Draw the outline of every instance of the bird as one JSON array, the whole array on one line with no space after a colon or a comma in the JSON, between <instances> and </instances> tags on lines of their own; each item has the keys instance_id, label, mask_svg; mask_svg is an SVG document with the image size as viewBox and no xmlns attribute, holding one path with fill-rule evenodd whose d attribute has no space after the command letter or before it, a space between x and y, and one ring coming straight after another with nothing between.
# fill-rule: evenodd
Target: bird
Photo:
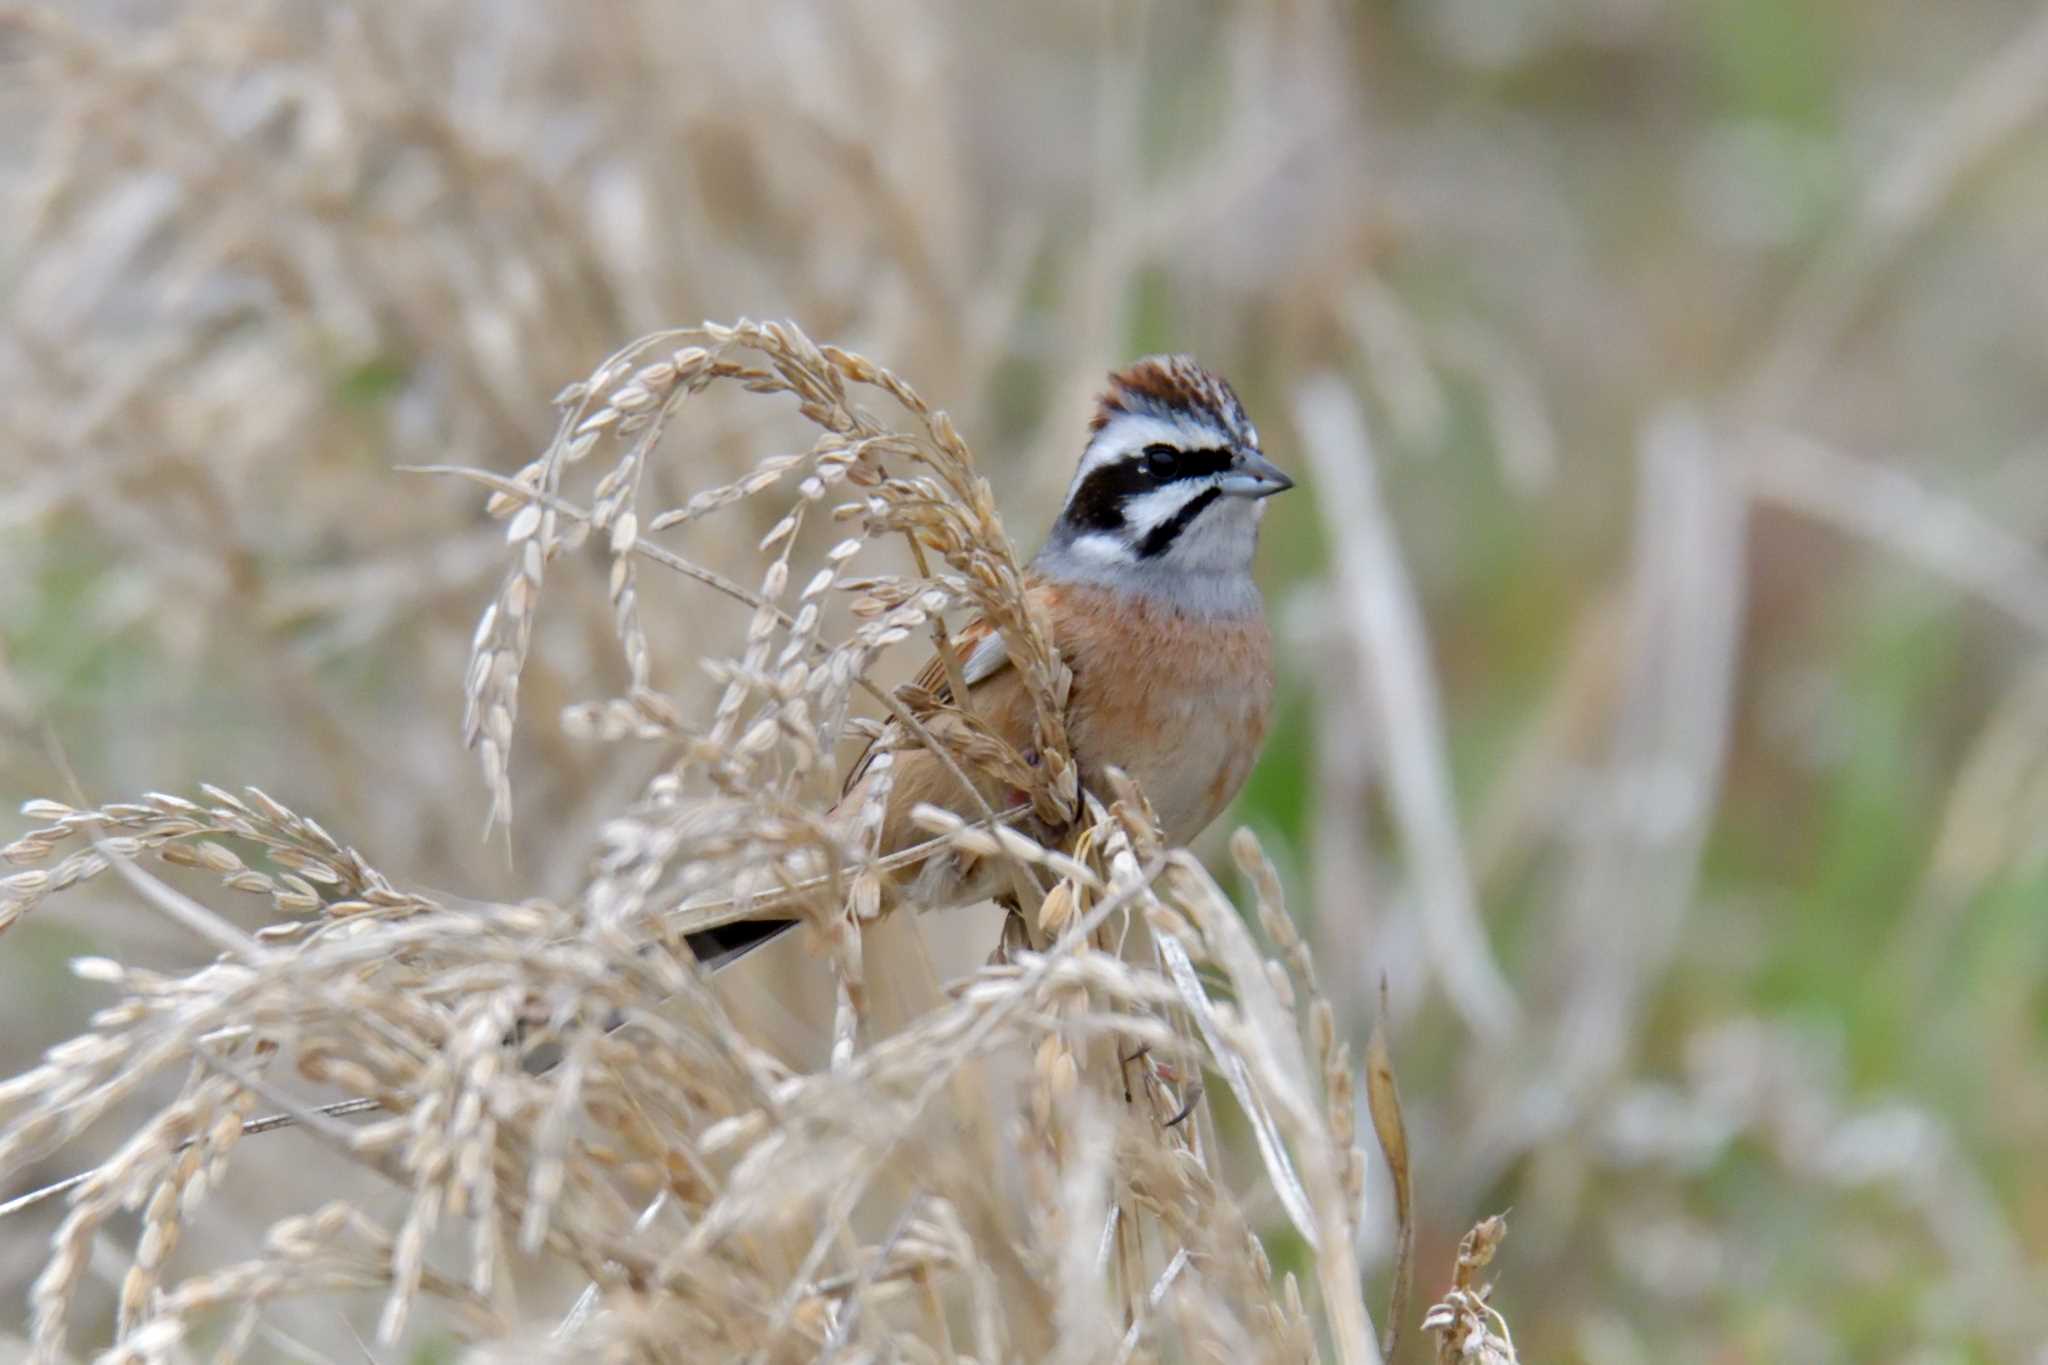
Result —
<instances>
[{"instance_id":1,"label":"bird","mask_svg":"<svg viewBox=\"0 0 2048 1365\"><path fill-rule=\"evenodd\" d=\"M1169 843L1187 844L1223 811L1247 778L1266 737L1274 688L1271 640L1252 566L1267 499L1295 485L1263 452L1257 430L1230 384L1185 354L1148 356L1110 374L1059 514L1025 574L1026 593L1043 609L1053 643L1072 675L1064 723L1083 789L1097 790L1106 768L1118 767L1143 790ZM980 812L952 768L897 729L874 740L847 770L831 819L852 819L886 781L877 852L890 855L930 839L911 814L923 802L973 820ZM951 640L969 711L1031 761L1034 708L1019 670L1011 666L1002 635L978 617ZM1008 893L998 860L936 853L896 873L892 890L923 906L962 905ZM716 970L796 924L786 915L721 924L685 935L700 963ZM952 702L947 661L935 655L915 681L928 711ZM975 777L985 802L1000 810L1017 796L993 778Z\"/></svg>"}]
</instances>

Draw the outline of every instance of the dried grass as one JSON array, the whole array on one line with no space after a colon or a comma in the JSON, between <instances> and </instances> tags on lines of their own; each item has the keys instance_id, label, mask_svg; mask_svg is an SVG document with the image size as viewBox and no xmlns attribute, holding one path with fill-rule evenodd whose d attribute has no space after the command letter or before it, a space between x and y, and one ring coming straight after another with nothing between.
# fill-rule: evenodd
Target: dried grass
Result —
<instances>
[{"instance_id":1,"label":"dried grass","mask_svg":"<svg viewBox=\"0 0 2048 1365\"><path fill-rule=\"evenodd\" d=\"M645 779L710 727L762 584L761 539L797 504L816 428L724 381L659 414L669 375L623 402L672 428L600 533L578 529L631 444L605 434L550 499L511 479L564 418L541 401L623 338L679 317L788 312L897 365L972 432L1018 532L1042 527L1071 465L1078 414L1106 365L1158 344L1197 350L1239 382L1277 450L1335 463L1314 497L1276 504L1265 566L1287 679L1274 744L1245 807L1296 894L1337 1038L1360 1044L1384 973L1416 1160L1417 1305L1441 1300L1454 1235L1484 1206L1515 1205L1514 1341L1539 1359L1706 1362L1736 1339L1764 1359L2033 1359L2047 1335L2035 926L2048 789L2037 317L2044 33L2040 7L1306 6L874 6L617 3L602 22L541 0L191 0L146 4L0 5L0 262L11 306L0 334L0 787L67 798L32 820L71 828L5 883L5 1072L145 987L174 1015L206 955L303 952L312 939L546 898L581 924L592 889L705 918L744 909L685 869L722 831L676 822L714 797L743 833L761 812L707 781L648 791ZM354 1090L210 1043L115 1096L92 1125L15 1163L0 1258L2 1356L71 1194L201 1079L258 1099L236 1140L193 1117L150 1150L228 1171L157 1234L132 1298L251 1260L238 1292L331 1291L200 1310L186 1353L365 1359L419 1177L347 1157ZM973 913L843 927L854 886L800 892L830 952L766 951L715 987L729 1022L791 1076L849 1064L934 1006L993 930ZM1045 1304L1002 1299L1011 1268L902 1279L932 1244L1004 1246L1009 1230L914 1211L886 1171L852 1218L868 1260L809 1282L863 1308L833 1339L857 1354L882 1308L968 1355ZM516 1250L531 1179L511 1175L485 1326L434 1287L474 1257L472 1215L440 1209L397 1359L437 1355L444 1327L503 1337L503 1359L637 1305L619 1270ZM1116 1146L1122 1089L1066 1131L1086 1159L1011 1181L1042 1034L967 1063L925 1113L988 1120L947 1139L1003 1173L1002 1207L1116 1208L1104 1169L1178 1180L1157 1144ZM453 742L477 613L514 571L504 533L553 509L563 550L544 562L531 637L485 640L515 742L500 755L519 818L477 841L489 809ZM1291 1145L1171 1049L1148 1054L1164 1120L1186 1105L1207 1173L1324 1311L1258 1139ZM1253 1354L1195 1294L1234 1275L1147 1233L1105 1262L1149 1325L1102 1353L1179 1355L1184 1317ZM807 671L866 627L840 587L908 560L902 533L835 567L829 503L867 495L845 480L795 530L781 611L801 618L805 573L830 567ZM851 745L798 781L780 737L749 762L792 789L776 848L718 854L777 897L830 849L801 824ZM72 1345L107 1342L145 1229L141 1201L75 1245ZM522 998L507 1054L610 1074L604 1033ZM1068 869L1023 829L1052 935L1100 903L1098 851ZM1376 1283L1398 1262L1397 1189L1373 1161L1360 1263ZM628 1187L621 1235L666 1248L695 1216L648 1180ZM779 483L662 533L649 520L752 475L768 451L793 455ZM1392 564L1365 610L1313 583L1317 516L1334 566ZM1069 1238L1031 1277L1075 1303L1100 1247ZM482 466L507 515L492 523L459 479L391 478L391 464ZM1797 65L1817 122L1775 104L1787 25L1825 52ZM1062 1037L1043 1065L1091 1096L1102 1071L1095 1035ZM1310 1112L1339 1092L1298 989ZM256 1233L331 1199L361 1216L299 1225L271 1252ZM297 831L240 783L257 782L344 838ZM916 445L918 416L825 366ZM1077 1355L1110 1337L1080 1309L1056 1320ZM744 681L749 719L812 703ZM594 867L611 834L678 841ZM882 692L924 649L907 636L873 671ZM1372 437L1374 479L1346 465L1346 423ZM1834 871L1878 852L1883 874L1846 894ZM424 960L361 967L403 984L436 971ZM589 1099L558 1112L573 1165ZM708 345L664 337L632 370ZM1828 812L1897 808L1846 833ZM58 733L90 797L47 755ZM858 680L848 710L889 719Z\"/></svg>"},{"instance_id":2,"label":"dried grass","mask_svg":"<svg viewBox=\"0 0 2048 1365\"><path fill-rule=\"evenodd\" d=\"M288 1296L381 1295L377 1341L392 1346L420 1313L461 1333L478 1359L641 1360L884 1354L935 1359L1379 1358L1353 1249L1366 1213L1351 1058L1256 838L1236 839L1267 947L1192 856L1163 846L1139 791L1079 792L1060 725L1067 674L1024 601L1018 563L968 451L947 419L887 370L781 325L741 324L647 337L565 392L556 439L511 480L477 473L506 529L508 571L474 638L467 734L481 757L494 820L508 821L519 682L548 579L587 538L600 547L631 692L569 710L570 727L597 740L665 739L674 757L605 831L578 903L466 904L410 888L261 790L81 808L41 799L24 808L40 825L4 849L8 922L112 866L220 956L184 976L89 958L73 969L112 997L90 1027L0 1089L0 1173L62 1146L168 1080L170 1092L73 1188L31 1303L38 1358L78 1345L73 1305L95 1246L126 1248L110 1361L173 1361L218 1330L232 1359L252 1343L265 1306ZM1035 767L970 725L950 757L1031 791L1031 830L929 813L935 842L1011 862L1026 886L1027 939L895 1029L862 963L879 932L871 825L827 821L835 750L865 689L908 721L907 709L867 681L876 658L968 607L1001 628L1040 706ZM814 1071L792 1066L738 1025L679 937L769 894L807 916L827 948L840 1002L830 1060ZM671 509L643 508L644 475L688 397L718 383L793 398L818 440ZM318 1139L320 1153L250 1259L171 1258L210 1194L232 1181L245 1129L268 1107ZM651 674L637 575L673 571L751 605L743 652L706 663L721 689L701 718L678 712ZM774 495L787 509L762 541L759 588L735 585L654 540L662 531ZM213 872L224 888L267 899L278 922L247 936L143 870L150 861ZM1311 1250L1312 1291L1270 1265L1248 1205L1266 1185ZM1203 1076L1220 1074L1258 1138L1259 1170L1232 1172L1217 1150ZM318 1164L370 1170L403 1197L329 1201ZM900 535L931 573L852 576L863 549ZM807 565L796 552L806 517L844 520L850 535ZM1374 1122L1400 1127L1383 1048L1375 1057ZM852 596L852 634L827 640L823 607L832 593ZM332 1088L375 1104L373 1114L318 1112L315 1093ZM862 393L886 399L909 420L895 429L855 402ZM118 1233L122 1210L140 1210L139 1234Z\"/></svg>"}]
</instances>

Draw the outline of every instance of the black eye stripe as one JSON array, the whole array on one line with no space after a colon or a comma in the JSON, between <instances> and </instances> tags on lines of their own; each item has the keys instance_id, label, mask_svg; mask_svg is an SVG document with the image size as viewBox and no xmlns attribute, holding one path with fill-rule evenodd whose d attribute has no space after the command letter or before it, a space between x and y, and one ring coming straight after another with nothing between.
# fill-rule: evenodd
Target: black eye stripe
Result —
<instances>
[{"instance_id":1,"label":"black eye stripe","mask_svg":"<svg viewBox=\"0 0 2048 1365\"><path fill-rule=\"evenodd\" d=\"M1083 479L1066 508L1062 519L1076 530L1114 532L1127 524L1123 508L1131 498L1177 482L1212 477L1228 472L1234 461L1230 451L1220 448L1181 450L1165 447L1172 452L1169 469L1155 473L1153 453L1161 448L1156 444L1094 470ZM1198 498L1174 520L1148 533L1147 543L1170 527L1175 528L1159 542L1161 551L1207 503Z\"/></svg>"},{"instance_id":2,"label":"black eye stripe","mask_svg":"<svg viewBox=\"0 0 2048 1365\"><path fill-rule=\"evenodd\" d=\"M1220 489L1212 487L1201 491L1170 518L1146 533L1137 546L1137 555L1142 559L1155 557L1165 552L1202 511L1221 497Z\"/></svg>"},{"instance_id":3,"label":"black eye stripe","mask_svg":"<svg viewBox=\"0 0 2048 1365\"><path fill-rule=\"evenodd\" d=\"M1215 476L1228 472L1233 462L1233 456L1228 450L1217 448L1182 450L1164 447L1170 455L1169 473L1149 475L1151 486L1161 486L1166 483ZM1152 452L1162 450L1159 446L1147 447L1144 462L1150 464Z\"/></svg>"}]
</instances>

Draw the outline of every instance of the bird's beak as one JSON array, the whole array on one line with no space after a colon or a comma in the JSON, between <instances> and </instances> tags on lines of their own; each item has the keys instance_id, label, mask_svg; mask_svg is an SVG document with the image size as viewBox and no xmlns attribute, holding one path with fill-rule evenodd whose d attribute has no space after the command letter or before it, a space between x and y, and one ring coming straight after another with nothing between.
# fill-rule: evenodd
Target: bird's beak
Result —
<instances>
[{"instance_id":1,"label":"bird's beak","mask_svg":"<svg viewBox=\"0 0 2048 1365\"><path fill-rule=\"evenodd\" d=\"M1249 499L1261 499L1294 487L1294 481L1268 460L1256 452L1245 452L1238 456L1231 471L1222 478L1217 486L1224 495Z\"/></svg>"}]
</instances>

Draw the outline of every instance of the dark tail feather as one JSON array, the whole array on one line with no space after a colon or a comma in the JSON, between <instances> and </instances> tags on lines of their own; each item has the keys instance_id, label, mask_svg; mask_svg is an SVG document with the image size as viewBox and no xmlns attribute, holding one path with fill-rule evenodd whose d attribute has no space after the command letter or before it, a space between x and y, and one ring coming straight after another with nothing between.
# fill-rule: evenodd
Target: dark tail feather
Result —
<instances>
[{"instance_id":1,"label":"dark tail feather","mask_svg":"<svg viewBox=\"0 0 2048 1365\"><path fill-rule=\"evenodd\" d=\"M707 970L716 971L729 965L741 957L795 927L798 920L739 921L690 933L685 936L686 943Z\"/></svg>"}]
</instances>

